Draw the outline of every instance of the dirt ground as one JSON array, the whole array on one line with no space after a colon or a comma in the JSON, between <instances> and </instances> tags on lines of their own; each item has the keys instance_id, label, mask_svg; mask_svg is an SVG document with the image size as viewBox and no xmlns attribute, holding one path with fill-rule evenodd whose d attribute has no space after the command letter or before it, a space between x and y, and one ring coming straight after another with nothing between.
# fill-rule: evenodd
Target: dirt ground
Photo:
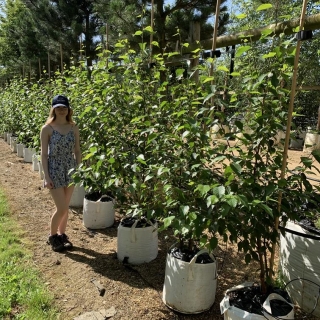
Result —
<instances>
[{"instance_id":1,"label":"dirt ground","mask_svg":"<svg viewBox=\"0 0 320 320\"><path fill-rule=\"evenodd\" d=\"M25 232L26 244L33 253L34 264L40 271L46 284L55 297L57 305L62 313L59 319L66 320L72 319L84 313L113 307L116 313L110 318L115 320L136 319L182 319L220 320L224 318L220 313L219 304L223 297L225 290L246 280L257 281L258 277L257 267L254 263L247 266L236 249L230 245L221 244L216 252L219 272L216 299L215 303L209 311L196 315L184 315L171 311L162 301L162 293L164 278L166 251L173 244L174 239L159 233L159 250L158 257L150 263L136 266L130 269L117 259L116 252L117 227L121 217L117 215L114 226L103 230L88 230L82 224L82 209L71 209L67 233L75 246L73 251L61 253L54 253L46 243L49 227L50 216L54 209L54 205L47 190L42 188L42 184L38 172L32 171L32 165L24 162L22 158L18 158L16 154L11 152L9 145L0 138L0 186L4 191L9 201L11 211L19 224ZM302 152L298 151L289 151L289 160L292 165L299 163ZM104 296L100 296L97 288L92 281L98 280L106 290Z\"/></svg>"}]
</instances>

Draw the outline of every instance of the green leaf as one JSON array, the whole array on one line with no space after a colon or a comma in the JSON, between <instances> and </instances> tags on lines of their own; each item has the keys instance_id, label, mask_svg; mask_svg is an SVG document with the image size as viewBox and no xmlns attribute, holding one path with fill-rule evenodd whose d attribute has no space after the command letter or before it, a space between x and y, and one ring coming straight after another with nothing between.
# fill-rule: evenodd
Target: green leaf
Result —
<instances>
[{"instance_id":1,"label":"green leaf","mask_svg":"<svg viewBox=\"0 0 320 320\"><path fill-rule=\"evenodd\" d=\"M145 182L153 178L153 175L147 175L144 180L144 182Z\"/></svg>"},{"instance_id":2,"label":"green leaf","mask_svg":"<svg viewBox=\"0 0 320 320\"><path fill-rule=\"evenodd\" d=\"M134 35L136 36L140 36L143 32L139 30L135 32Z\"/></svg>"},{"instance_id":3,"label":"green leaf","mask_svg":"<svg viewBox=\"0 0 320 320\"><path fill-rule=\"evenodd\" d=\"M218 186L220 187L216 187L212 189L212 193L217 196L219 197L223 197L221 196L225 195L225 187L223 186Z\"/></svg>"},{"instance_id":4,"label":"green leaf","mask_svg":"<svg viewBox=\"0 0 320 320\"><path fill-rule=\"evenodd\" d=\"M320 162L320 149L315 149L317 150L313 150L311 154L313 155L316 160L316 162L317 160L319 164Z\"/></svg>"},{"instance_id":5,"label":"green leaf","mask_svg":"<svg viewBox=\"0 0 320 320\"><path fill-rule=\"evenodd\" d=\"M90 147L90 149L89 149L92 154L95 154L98 150L96 146L92 146L94 147Z\"/></svg>"},{"instance_id":6,"label":"green leaf","mask_svg":"<svg viewBox=\"0 0 320 320\"><path fill-rule=\"evenodd\" d=\"M214 79L213 75L212 77L206 77L206 79L202 82L205 83L210 82L214 80Z\"/></svg>"},{"instance_id":7,"label":"green leaf","mask_svg":"<svg viewBox=\"0 0 320 320\"><path fill-rule=\"evenodd\" d=\"M251 255L250 254L246 254L245 256L245 260L246 264L249 264L251 260Z\"/></svg>"},{"instance_id":8,"label":"green leaf","mask_svg":"<svg viewBox=\"0 0 320 320\"><path fill-rule=\"evenodd\" d=\"M229 69L225 66L220 66L216 69L218 70L225 71L225 72L229 72Z\"/></svg>"},{"instance_id":9,"label":"green leaf","mask_svg":"<svg viewBox=\"0 0 320 320\"><path fill-rule=\"evenodd\" d=\"M238 49L237 50L235 56L235 57L239 57L244 53L251 49L251 46L242 46Z\"/></svg>"},{"instance_id":10,"label":"green leaf","mask_svg":"<svg viewBox=\"0 0 320 320\"><path fill-rule=\"evenodd\" d=\"M153 28L150 26L148 26L144 28L144 30L152 33L153 32Z\"/></svg>"},{"instance_id":11,"label":"green leaf","mask_svg":"<svg viewBox=\"0 0 320 320\"><path fill-rule=\"evenodd\" d=\"M210 189L210 186L208 185L198 185L196 189L195 188L196 192L198 190L200 192L201 196L202 196L208 193Z\"/></svg>"},{"instance_id":12,"label":"green leaf","mask_svg":"<svg viewBox=\"0 0 320 320\"><path fill-rule=\"evenodd\" d=\"M276 52L270 52L267 54L265 54L261 57L264 58L271 58L275 56L276 54Z\"/></svg>"},{"instance_id":13,"label":"green leaf","mask_svg":"<svg viewBox=\"0 0 320 320\"><path fill-rule=\"evenodd\" d=\"M247 14L242 14L244 13L237 15L236 18L241 19L243 19L247 17Z\"/></svg>"},{"instance_id":14,"label":"green leaf","mask_svg":"<svg viewBox=\"0 0 320 320\"><path fill-rule=\"evenodd\" d=\"M186 215L188 214L190 207L186 205L182 205L181 207L180 205L180 209L183 214Z\"/></svg>"},{"instance_id":15,"label":"green leaf","mask_svg":"<svg viewBox=\"0 0 320 320\"><path fill-rule=\"evenodd\" d=\"M272 218L273 216L273 214L272 209L263 203L259 203L258 206L268 213Z\"/></svg>"},{"instance_id":16,"label":"green leaf","mask_svg":"<svg viewBox=\"0 0 320 320\"><path fill-rule=\"evenodd\" d=\"M218 245L218 239L215 237L214 237L210 239L209 242L210 250L214 250Z\"/></svg>"},{"instance_id":17,"label":"green leaf","mask_svg":"<svg viewBox=\"0 0 320 320\"><path fill-rule=\"evenodd\" d=\"M277 190L277 185L276 185L272 183L270 183L270 184L266 186L265 193L266 191L266 197L270 196L273 193Z\"/></svg>"},{"instance_id":18,"label":"green leaf","mask_svg":"<svg viewBox=\"0 0 320 320\"><path fill-rule=\"evenodd\" d=\"M209 207L213 204L215 204L219 202L219 198L215 195L210 195L212 196L207 197L207 201L206 204L207 202L207 207Z\"/></svg>"},{"instance_id":19,"label":"green leaf","mask_svg":"<svg viewBox=\"0 0 320 320\"><path fill-rule=\"evenodd\" d=\"M234 208L237 206L237 197L235 196L231 196L230 198L226 199L227 204L231 207Z\"/></svg>"},{"instance_id":20,"label":"green leaf","mask_svg":"<svg viewBox=\"0 0 320 320\"><path fill-rule=\"evenodd\" d=\"M265 37L273 33L274 31L271 29L265 29L261 31L261 34Z\"/></svg>"},{"instance_id":21,"label":"green leaf","mask_svg":"<svg viewBox=\"0 0 320 320\"><path fill-rule=\"evenodd\" d=\"M184 138L189 135L190 131L186 131L182 134L182 138Z\"/></svg>"},{"instance_id":22,"label":"green leaf","mask_svg":"<svg viewBox=\"0 0 320 320\"><path fill-rule=\"evenodd\" d=\"M195 212L191 212L191 214L190 212L188 216L191 221L193 221L197 219L197 216Z\"/></svg>"},{"instance_id":23,"label":"green leaf","mask_svg":"<svg viewBox=\"0 0 320 320\"><path fill-rule=\"evenodd\" d=\"M259 6L256 10L256 11L260 11L269 9L273 7L272 4L268 3L264 4L263 4Z\"/></svg>"},{"instance_id":24,"label":"green leaf","mask_svg":"<svg viewBox=\"0 0 320 320\"><path fill-rule=\"evenodd\" d=\"M231 163L230 166L233 171L234 172L238 175L241 175L242 170L241 166L237 163Z\"/></svg>"},{"instance_id":25,"label":"green leaf","mask_svg":"<svg viewBox=\"0 0 320 320\"><path fill-rule=\"evenodd\" d=\"M170 216L163 219L163 221L164 227L167 228L170 226L175 218L175 216Z\"/></svg>"},{"instance_id":26,"label":"green leaf","mask_svg":"<svg viewBox=\"0 0 320 320\"><path fill-rule=\"evenodd\" d=\"M92 153L90 153L86 155L83 159L83 160L87 160L94 156L94 154Z\"/></svg>"}]
</instances>

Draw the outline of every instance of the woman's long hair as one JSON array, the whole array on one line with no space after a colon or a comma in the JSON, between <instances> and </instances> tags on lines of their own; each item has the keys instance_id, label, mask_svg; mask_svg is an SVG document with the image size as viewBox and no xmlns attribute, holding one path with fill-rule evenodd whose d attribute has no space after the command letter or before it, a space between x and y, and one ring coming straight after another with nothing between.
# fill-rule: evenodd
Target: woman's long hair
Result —
<instances>
[{"instance_id":1,"label":"woman's long hair","mask_svg":"<svg viewBox=\"0 0 320 320\"><path fill-rule=\"evenodd\" d=\"M54 120L55 122L56 117L55 108L51 108L48 119L47 120L45 124L51 124ZM68 108L68 113L66 117L67 122L70 124L75 124L72 118L73 112L73 111L69 106Z\"/></svg>"}]
</instances>

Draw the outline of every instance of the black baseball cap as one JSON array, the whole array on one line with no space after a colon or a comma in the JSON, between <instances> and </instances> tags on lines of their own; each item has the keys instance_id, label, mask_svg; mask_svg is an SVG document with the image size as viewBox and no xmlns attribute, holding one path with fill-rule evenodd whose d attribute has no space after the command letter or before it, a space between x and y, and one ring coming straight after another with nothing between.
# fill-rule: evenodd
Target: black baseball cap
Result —
<instances>
[{"instance_id":1,"label":"black baseball cap","mask_svg":"<svg viewBox=\"0 0 320 320\"><path fill-rule=\"evenodd\" d=\"M68 107L69 109L69 101L67 97L63 95L57 95L53 98L52 103L52 108L55 108L61 106Z\"/></svg>"}]
</instances>

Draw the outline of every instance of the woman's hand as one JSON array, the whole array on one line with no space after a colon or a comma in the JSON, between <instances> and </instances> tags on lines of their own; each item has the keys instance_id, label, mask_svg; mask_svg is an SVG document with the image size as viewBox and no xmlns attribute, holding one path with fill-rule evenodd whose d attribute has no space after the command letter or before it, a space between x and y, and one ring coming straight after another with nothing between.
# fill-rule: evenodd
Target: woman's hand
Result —
<instances>
[{"instance_id":1,"label":"woman's hand","mask_svg":"<svg viewBox=\"0 0 320 320\"><path fill-rule=\"evenodd\" d=\"M44 188L53 189L54 187L54 185L51 179L49 178L45 178L44 181Z\"/></svg>"}]
</instances>

